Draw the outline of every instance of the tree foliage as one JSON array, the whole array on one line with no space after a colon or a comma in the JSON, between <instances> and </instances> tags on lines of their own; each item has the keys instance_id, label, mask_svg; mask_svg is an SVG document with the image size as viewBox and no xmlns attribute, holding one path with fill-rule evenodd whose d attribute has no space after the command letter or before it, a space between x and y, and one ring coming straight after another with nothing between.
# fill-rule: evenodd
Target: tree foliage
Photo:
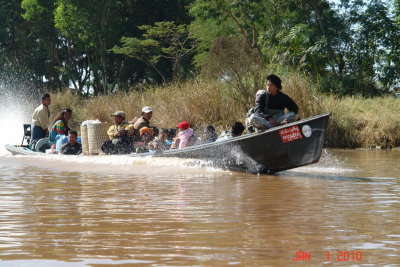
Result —
<instances>
[{"instance_id":1,"label":"tree foliage","mask_svg":"<svg viewBox=\"0 0 400 267\"><path fill-rule=\"evenodd\" d=\"M399 68L398 59L399 27L386 2L377 0L371 1L342 1L339 6L325 0L196 0L189 11L195 18L193 24L195 29L206 27L209 23L212 30L222 25L229 25L224 32L221 26L219 31L215 31L211 41L206 31L197 31L203 55L198 61L204 61L204 55L211 49L213 41L222 36L240 36L246 40L249 45L256 48L268 66L288 66L310 74L317 81L324 86L323 90L341 94L351 94L374 95L384 91L388 91L392 86L398 83L398 74ZM338 88L339 83L344 88Z\"/></svg>"},{"instance_id":2,"label":"tree foliage","mask_svg":"<svg viewBox=\"0 0 400 267\"><path fill-rule=\"evenodd\" d=\"M134 37L122 37L121 40L122 46L115 46L111 51L117 54L122 54L139 60L155 70L161 77L164 84L167 80L167 76L160 68L159 63L164 59L169 60L172 67L172 80L178 78L179 71L181 70L182 61L186 58L191 56L195 47L195 43L188 30L188 24L177 25L173 22L156 22L154 26L146 25L137 27L144 32L141 39Z\"/></svg>"},{"instance_id":3,"label":"tree foliage","mask_svg":"<svg viewBox=\"0 0 400 267\"><path fill-rule=\"evenodd\" d=\"M229 70L229 66L225 64L230 56L248 64L253 64L243 53L251 50L251 58L256 58L270 70L293 68L308 74L320 85L322 91L341 95L356 94L370 96L386 92L398 85L400 73L400 0L349 0L168 0L85 0L0 0L0 74L5 75L7 71L17 72L33 83L54 90L59 90L64 87L72 87L82 94L103 94L139 86L144 82L162 83L188 77L199 70L206 72L210 69L210 62L219 67L219 74ZM233 49L223 49L223 44L229 44ZM252 66L243 66L245 70Z\"/></svg>"}]
</instances>

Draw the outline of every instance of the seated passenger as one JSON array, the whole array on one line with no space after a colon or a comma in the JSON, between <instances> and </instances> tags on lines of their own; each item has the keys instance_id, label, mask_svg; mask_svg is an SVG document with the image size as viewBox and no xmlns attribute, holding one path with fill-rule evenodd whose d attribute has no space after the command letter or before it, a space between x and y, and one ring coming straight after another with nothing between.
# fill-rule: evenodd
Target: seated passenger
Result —
<instances>
[{"instance_id":1,"label":"seated passenger","mask_svg":"<svg viewBox=\"0 0 400 267\"><path fill-rule=\"evenodd\" d=\"M109 154L125 154L133 152L133 142L132 138L133 130L133 126L129 123L125 121L126 114L122 111L117 111L110 116L114 116L115 124L111 126L107 132L110 140L107 140L103 142L101 149L104 153Z\"/></svg>"},{"instance_id":2,"label":"seated passenger","mask_svg":"<svg viewBox=\"0 0 400 267\"><path fill-rule=\"evenodd\" d=\"M68 133L68 143L64 144L61 148L60 152L62 153L60 154L71 155L76 155L81 154L82 150L82 146L81 144L77 142L77 137L78 139L77 132L74 130L70 130Z\"/></svg>"},{"instance_id":3,"label":"seated passenger","mask_svg":"<svg viewBox=\"0 0 400 267\"><path fill-rule=\"evenodd\" d=\"M149 152L149 144L153 139L153 133L154 135L153 129L152 129L148 127L142 127L140 130L140 136L141 140L140 141L135 143L134 145L136 153L144 153Z\"/></svg>"},{"instance_id":4,"label":"seated passenger","mask_svg":"<svg viewBox=\"0 0 400 267\"><path fill-rule=\"evenodd\" d=\"M251 131L251 126L259 130L267 129L294 121L298 110L297 104L287 95L281 92L282 87L281 80L278 76L272 74L266 77L267 83L266 90L259 90L256 95L255 106L249 111L248 116L249 117L246 121L249 130ZM290 112L284 113L285 108Z\"/></svg>"},{"instance_id":5,"label":"seated passenger","mask_svg":"<svg viewBox=\"0 0 400 267\"><path fill-rule=\"evenodd\" d=\"M148 146L150 152L159 152L170 149L168 148L171 146L167 144L168 137L168 133L169 133L168 129L161 129L161 130L158 135L154 140L150 142Z\"/></svg>"},{"instance_id":6,"label":"seated passenger","mask_svg":"<svg viewBox=\"0 0 400 267\"><path fill-rule=\"evenodd\" d=\"M195 134L193 130L190 126L188 122L184 121L177 126L178 130L177 136L173 139L173 142L171 146L171 149L182 148L195 145L199 143L197 135Z\"/></svg>"},{"instance_id":7,"label":"seated passenger","mask_svg":"<svg viewBox=\"0 0 400 267\"><path fill-rule=\"evenodd\" d=\"M150 127L150 121L152 117L152 108L148 106L146 106L142 108L142 110L141 117L134 122L134 126L133 126L135 130L139 130L143 127Z\"/></svg>"},{"instance_id":8,"label":"seated passenger","mask_svg":"<svg viewBox=\"0 0 400 267\"><path fill-rule=\"evenodd\" d=\"M61 149L64 145L68 143L68 135L57 135L56 138L56 142L55 146L56 144L55 152L57 153L61 153Z\"/></svg>"},{"instance_id":9,"label":"seated passenger","mask_svg":"<svg viewBox=\"0 0 400 267\"><path fill-rule=\"evenodd\" d=\"M51 143L56 143L56 136L59 135L67 135L70 129L68 126L68 121L71 119L72 115L72 110L68 108L66 108L61 111L55 118L54 122L49 134L49 139Z\"/></svg>"},{"instance_id":10,"label":"seated passenger","mask_svg":"<svg viewBox=\"0 0 400 267\"><path fill-rule=\"evenodd\" d=\"M236 122L231 126L231 130L229 131L225 131L222 133L221 134L216 141L217 142L229 139L235 137L241 136L245 128L243 124L240 122Z\"/></svg>"},{"instance_id":11,"label":"seated passenger","mask_svg":"<svg viewBox=\"0 0 400 267\"><path fill-rule=\"evenodd\" d=\"M166 129L167 133L167 137L165 141L166 145L167 145L168 149L171 149L172 144L174 139L176 135L177 129L175 128L170 128Z\"/></svg>"},{"instance_id":12,"label":"seated passenger","mask_svg":"<svg viewBox=\"0 0 400 267\"><path fill-rule=\"evenodd\" d=\"M210 143L215 142L217 138L217 133L216 135L215 128L213 126L209 125L204 130L203 134L202 143Z\"/></svg>"}]
</instances>

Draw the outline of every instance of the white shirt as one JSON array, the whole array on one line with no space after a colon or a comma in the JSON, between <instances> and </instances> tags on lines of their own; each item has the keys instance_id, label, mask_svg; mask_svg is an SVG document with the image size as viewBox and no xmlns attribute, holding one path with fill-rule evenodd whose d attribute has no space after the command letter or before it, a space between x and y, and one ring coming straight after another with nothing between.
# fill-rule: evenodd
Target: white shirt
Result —
<instances>
[{"instance_id":1,"label":"white shirt","mask_svg":"<svg viewBox=\"0 0 400 267\"><path fill-rule=\"evenodd\" d=\"M32 123L33 125L42 127L43 129L47 129L49 122L50 112L48 107L42 104L36 108L32 116Z\"/></svg>"}]
</instances>

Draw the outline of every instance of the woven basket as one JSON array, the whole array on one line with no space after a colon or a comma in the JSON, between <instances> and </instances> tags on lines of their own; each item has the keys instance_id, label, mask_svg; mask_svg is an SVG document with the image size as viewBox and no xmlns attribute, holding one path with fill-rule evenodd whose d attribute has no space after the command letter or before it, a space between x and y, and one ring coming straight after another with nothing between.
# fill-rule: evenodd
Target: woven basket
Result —
<instances>
[{"instance_id":1,"label":"woven basket","mask_svg":"<svg viewBox=\"0 0 400 267\"><path fill-rule=\"evenodd\" d=\"M107 131L111 125L111 123L95 123L93 124L88 124L87 126L88 140L89 151L89 155L96 155L102 152L101 149L102 144L104 141L109 139L108 134L107 136Z\"/></svg>"},{"instance_id":2,"label":"woven basket","mask_svg":"<svg viewBox=\"0 0 400 267\"><path fill-rule=\"evenodd\" d=\"M89 155L89 151L88 134L87 125L85 124L86 125L81 125L80 129L81 131L81 135L82 151L84 155Z\"/></svg>"}]
</instances>

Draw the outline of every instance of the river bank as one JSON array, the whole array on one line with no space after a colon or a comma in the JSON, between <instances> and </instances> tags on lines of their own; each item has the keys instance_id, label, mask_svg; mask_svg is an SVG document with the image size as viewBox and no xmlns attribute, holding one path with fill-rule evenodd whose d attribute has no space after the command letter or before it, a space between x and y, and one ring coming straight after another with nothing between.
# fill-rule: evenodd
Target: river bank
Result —
<instances>
[{"instance_id":1,"label":"river bank","mask_svg":"<svg viewBox=\"0 0 400 267\"><path fill-rule=\"evenodd\" d=\"M140 115L141 107L147 105L152 106L154 110L152 124L160 127L173 127L183 120L189 121L194 128L199 131L208 125L214 125L218 132L227 129L235 121L244 121L246 112L252 105L252 101L245 101L239 98L233 88L221 82L198 79L183 83L172 83L162 86L149 86L144 90L139 91L135 90L102 96L81 97L74 94L74 90L68 89L52 95L51 111L53 115L62 109L68 107L73 109L74 128L79 129L79 122L89 119L98 119L102 121L111 121L110 114L117 110L125 111L128 121ZM288 78L284 86L284 92L290 95L300 106L298 117L303 118L322 113L328 112L332 114L326 140L326 147L335 148L386 148L399 147L400 141L400 99L389 96L370 98L365 98L357 96L339 98L331 95L318 94L307 81L297 78Z\"/></svg>"}]
</instances>

